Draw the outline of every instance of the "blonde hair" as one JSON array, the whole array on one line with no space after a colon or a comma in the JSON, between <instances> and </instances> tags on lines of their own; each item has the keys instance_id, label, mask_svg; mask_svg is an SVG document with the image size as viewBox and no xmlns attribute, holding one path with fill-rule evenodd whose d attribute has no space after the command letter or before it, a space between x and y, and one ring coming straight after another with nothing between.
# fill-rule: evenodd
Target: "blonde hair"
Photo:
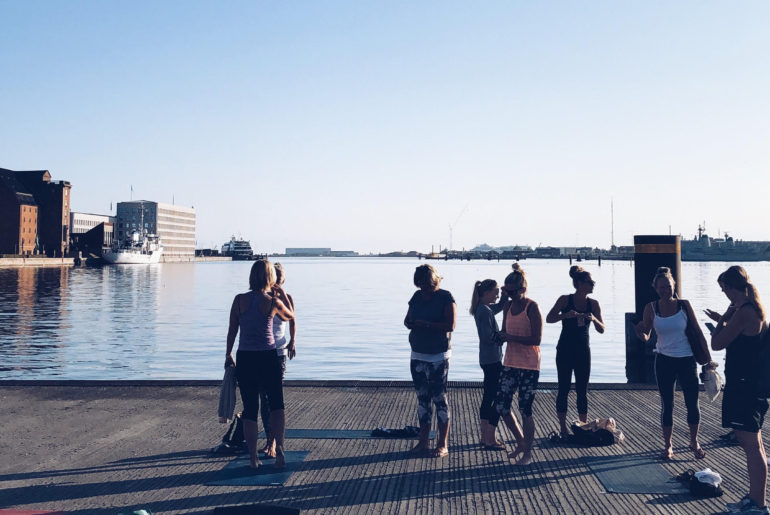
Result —
<instances>
[{"instance_id":1,"label":"blonde hair","mask_svg":"<svg viewBox=\"0 0 770 515\"><path fill-rule=\"evenodd\" d=\"M282 279L285 280L285 274L282 266L280 262L277 262L273 264L273 265L276 275L276 279L275 283L280 284Z\"/></svg>"},{"instance_id":2,"label":"blonde hair","mask_svg":"<svg viewBox=\"0 0 770 515\"><path fill-rule=\"evenodd\" d=\"M476 281L474 286L470 308L470 314L474 316L477 308L478 308L481 298L481 296L497 287L497 282L492 279L486 279L482 281Z\"/></svg>"},{"instance_id":3,"label":"blonde hair","mask_svg":"<svg viewBox=\"0 0 770 515\"><path fill-rule=\"evenodd\" d=\"M654 275L651 286L655 290L658 279L665 278L670 281L673 288L676 284L676 283L669 267L659 267ZM676 291L674 290L673 294L676 298Z\"/></svg>"},{"instance_id":4,"label":"blonde hair","mask_svg":"<svg viewBox=\"0 0 770 515\"><path fill-rule=\"evenodd\" d=\"M730 288L741 291L746 295L749 302L756 310L761 320L765 320L765 310L762 304L758 291L751 281L745 269L737 265L730 267L718 277L718 282Z\"/></svg>"},{"instance_id":5,"label":"blonde hair","mask_svg":"<svg viewBox=\"0 0 770 515\"><path fill-rule=\"evenodd\" d=\"M267 260L262 259L255 261L251 268L249 279L249 288L253 291L265 291L274 285L276 281L276 274L274 266Z\"/></svg>"},{"instance_id":6,"label":"blonde hair","mask_svg":"<svg viewBox=\"0 0 770 515\"><path fill-rule=\"evenodd\" d=\"M595 283L592 278L590 273L579 266L573 265L569 270L569 275L573 280L573 285L576 289L580 283Z\"/></svg>"},{"instance_id":7,"label":"blonde hair","mask_svg":"<svg viewBox=\"0 0 770 515\"><path fill-rule=\"evenodd\" d=\"M512 266L513 270L505 279L504 283L507 291L511 292L511 288L509 286L513 287L515 292L526 290L527 284L526 275L523 270L519 263L513 263Z\"/></svg>"},{"instance_id":8,"label":"blonde hair","mask_svg":"<svg viewBox=\"0 0 770 515\"><path fill-rule=\"evenodd\" d=\"M429 286L434 289L435 289L439 286L441 279L436 269L431 265L426 264L416 267L413 278L414 285L420 288L425 286Z\"/></svg>"}]
</instances>

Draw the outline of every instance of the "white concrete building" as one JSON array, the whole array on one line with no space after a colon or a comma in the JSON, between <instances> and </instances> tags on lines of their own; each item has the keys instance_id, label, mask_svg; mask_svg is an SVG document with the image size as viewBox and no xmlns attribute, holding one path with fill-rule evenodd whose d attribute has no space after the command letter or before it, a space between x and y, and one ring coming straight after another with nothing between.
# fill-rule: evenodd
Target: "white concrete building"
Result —
<instances>
[{"instance_id":1,"label":"white concrete building","mask_svg":"<svg viewBox=\"0 0 770 515\"><path fill-rule=\"evenodd\" d=\"M71 234L82 234L87 232L102 223L112 224L116 223L116 217L105 215L75 212L70 212L70 228Z\"/></svg>"},{"instance_id":2,"label":"white concrete building","mask_svg":"<svg viewBox=\"0 0 770 515\"><path fill-rule=\"evenodd\" d=\"M118 202L117 209L117 238L122 240L129 236L135 229L150 234L155 234L159 236L163 249L163 257L164 261L193 259L195 254L195 209L191 208L145 200Z\"/></svg>"}]
</instances>

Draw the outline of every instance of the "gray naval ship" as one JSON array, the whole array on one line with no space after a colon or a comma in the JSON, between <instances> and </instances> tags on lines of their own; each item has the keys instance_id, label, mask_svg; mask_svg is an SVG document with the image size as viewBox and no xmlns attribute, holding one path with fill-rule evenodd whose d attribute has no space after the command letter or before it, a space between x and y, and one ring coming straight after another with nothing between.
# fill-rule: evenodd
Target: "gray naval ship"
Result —
<instances>
[{"instance_id":1,"label":"gray naval ship","mask_svg":"<svg viewBox=\"0 0 770 515\"><path fill-rule=\"evenodd\" d=\"M723 238L712 238L707 235L704 227L699 225L697 237L690 240L682 239L681 244L681 261L770 261L770 241L754 241L736 240L726 233Z\"/></svg>"}]
</instances>

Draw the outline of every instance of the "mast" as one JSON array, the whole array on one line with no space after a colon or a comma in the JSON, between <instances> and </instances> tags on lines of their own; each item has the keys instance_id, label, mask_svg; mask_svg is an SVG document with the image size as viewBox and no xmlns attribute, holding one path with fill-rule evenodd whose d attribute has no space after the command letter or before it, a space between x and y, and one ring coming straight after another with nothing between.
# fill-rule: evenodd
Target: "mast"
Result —
<instances>
[{"instance_id":1,"label":"mast","mask_svg":"<svg viewBox=\"0 0 770 515\"><path fill-rule=\"evenodd\" d=\"M611 196L611 248L615 246L614 241L614 200Z\"/></svg>"}]
</instances>

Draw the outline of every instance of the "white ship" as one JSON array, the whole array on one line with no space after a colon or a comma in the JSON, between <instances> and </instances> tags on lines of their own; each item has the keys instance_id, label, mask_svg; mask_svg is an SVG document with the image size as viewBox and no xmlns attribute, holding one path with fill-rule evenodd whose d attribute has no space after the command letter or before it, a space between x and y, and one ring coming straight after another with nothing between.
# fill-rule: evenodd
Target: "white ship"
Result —
<instances>
[{"instance_id":1,"label":"white ship","mask_svg":"<svg viewBox=\"0 0 770 515\"><path fill-rule=\"evenodd\" d=\"M118 243L109 249L105 249L102 256L108 263L115 264L153 264L159 262L163 251L159 237L156 235L148 234L142 235L138 231L134 231L130 236L122 245Z\"/></svg>"},{"instance_id":2,"label":"white ship","mask_svg":"<svg viewBox=\"0 0 770 515\"><path fill-rule=\"evenodd\" d=\"M250 260L255 259L252 248L248 240L236 239L233 235L230 241L222 245L221 252L222 255L232 257L233 260Z\"/></svg>"}]
</instances>

